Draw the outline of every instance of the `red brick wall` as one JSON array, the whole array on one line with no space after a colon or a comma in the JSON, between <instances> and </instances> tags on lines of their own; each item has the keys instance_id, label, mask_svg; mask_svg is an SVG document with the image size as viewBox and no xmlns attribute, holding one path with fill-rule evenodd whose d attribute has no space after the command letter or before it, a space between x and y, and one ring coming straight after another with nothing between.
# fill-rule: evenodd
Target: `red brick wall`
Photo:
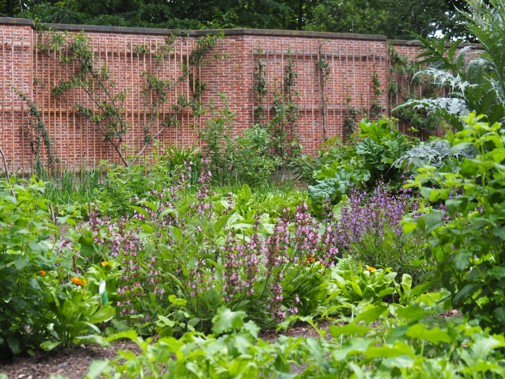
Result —
<instances>
[{"instance_id":1,"label":"red brick wall","mask_svg":"<svg viewBox=\"0 0 505 379\"><path fill-rule=\"evenodd\" d=\"M34 33L31 25L0 25L0 134L1 146L8 161L11 171L29 168L32 162L28 143L21 130L23 126L27 121L27 108L19 96L14 93L14 88L30 96L32 95L33 72L32 68L33 56L33 43Z\"/></svg>"},{"instance_id":2,"label":"red brick wall","mask_svg":"<svg viewBox=\"0 0 505 379\"><path fill-rule=\"evenodd\" d=\"M226 31L224 38L206 54L206 62L194 73L193 78L206 85L202 100L204 104L213 103L218 110L222 105L219 95L224 94L235 119L230 134L237 135L252 124L271 119L274 115L272 108L275 90L282 90L285 69L289 59L293 61L296 74L294 103L300 111L295 130L306 153L314 153L323 141L322 95L318 66L321 57L328 64L329 72L324 91L326 102L326 136L345 138L343 123L349 105L366 113L370 108L373 98L372 77L377 74L382 92L377 100L388 114L387 82L388 78L388 64L387 41L381 36L348 35L324 33L301 33L253 30ZM30 96L39 109L54 145L59 169L95 166L104 159L114 162L120 162L115 151L103 138L92 123L80 116L73 106L80 103L93 108L91 100L83 91L73 90L58 98L52 95L51 89L69 75L59 63L58 53L43 54L37 46L48 34L35 31L27 20L0 19L0 128L1 144L12 171L18 170L29 171L33 160L27 140L22 131L29 118L26 105L11 90L15 88ZM115 85L111 92L125 91L124 116L130 129L124 141L125 154L141 151L144 141L144 130L150 115L146 108L149 103L143 92L145 85L144 72L154 72L159 78L174 81L182 74L182 64L186 63L196 41L204 32L191 32L189 36L177 38L170 55L160 65L156 64L155 54L171 31L118 28L89 27L85 33L91 38L96 67L106 64ZM180 126L163 131L161 139L162 143L183 146L198 144L197 129L206 125L212 114L207 105L207 112L198 116L188 109L176 116ZM254 116L255 103L254 96L255 71L260 61L264 64L268 92L264 100L267 112L265 120L257 120ZM169 96L169 101L157 110L159 115L150 132L155 134L161 127L161 119L170 113L179 96L190 100L194 83L187 79L176 86ZM135 46L144 46L148 53L137 54ZM80 27L66 26L70 33L75 33ZM403 53L411 55L410 47L406 46Z\"/></svg>"}]
</instances>

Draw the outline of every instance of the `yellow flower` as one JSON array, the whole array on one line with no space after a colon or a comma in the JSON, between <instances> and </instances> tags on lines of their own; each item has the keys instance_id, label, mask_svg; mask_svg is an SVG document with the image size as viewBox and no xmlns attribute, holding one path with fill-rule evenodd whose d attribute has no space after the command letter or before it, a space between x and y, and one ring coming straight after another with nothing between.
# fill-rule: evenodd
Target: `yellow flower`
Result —
<instances>
[{"instance_id":1,"label":"yellow flower","mask_svg":"<svg viewBox=\"0 0 505 379\"><path fill-rule=\"evenodd\" d=\"M102 261L101 264L102 267L106 267L108 264L108 262L106 261Z\"/></svg>"},{"instance_id":2,"label":"yellow flower","mask_svg":"<svg viewBox=\"0 0 505 379\"><path fill-rule=\"evenodd\" d=\"M367 264L366 269L367 270L371 272L376 271L377 269L371 266L368 266Z\"/></svg>"},{"instance_id":3,"label":"yellow flower","mask_svg":"<svg viewBox=\"0 0 505 379\"><path fill-rule=\"evenodd\" d=\"M76 277L72 277L71 280L73 283L79 286L83 286L88 282L84 279L81 279Z\"/></svg>"},{"instance_id":4,"label":"yellow flower","mask_svg":"<svg viewBox=\"0 0 505 379\"><path fill-rule=\"evenodd\" d=\"M47 272L43 270L39 270L38 272L41 276L45 276L47 273Z\"/></svg>"}]
</instances>

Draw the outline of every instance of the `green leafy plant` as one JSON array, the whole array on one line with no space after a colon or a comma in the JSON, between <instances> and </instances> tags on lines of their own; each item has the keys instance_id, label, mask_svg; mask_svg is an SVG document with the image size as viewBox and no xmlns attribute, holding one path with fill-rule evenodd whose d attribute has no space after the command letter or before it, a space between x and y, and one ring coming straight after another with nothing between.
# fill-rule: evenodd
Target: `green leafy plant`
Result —
<instances>
[{"instance_id":1,"label":"green leafy plant","mask_svg":"<svg viewBox=\"0 0 505 379\"><path fill-rule=\"evenodd\" d=\"M162 338L156 341L140 339L134 332L122 332L103 341L107 342L122 338L132 339L143 350L139 355L122 350L113 361L95 361L88 374L89 378L104 377L108 378L117 373L128 378L143 375L154 377L207 377L211 378L300 377L366 377L389 378L397 376L406 377L419 377L427 375L431 377L500 377L504 372L504 358L501 350L505 345L503 335L493 335L477 326L465 323L459 318L441 318L437 315L444 309L443 293L425 293L408 305L392 304L369 304L364 306L350 322L331 325L328 332L317 327L313 320L306 317L300 318L316 329L321 338L279 336L276 341L267 342L258 337L258 328L253 322L244 322L245 313L221 308L213 319L212 335L204 335L194 332L188 332L179 339L171 338Z\"/></svg>"},{"instance_id":2,"label":"green leafy plant","mask_svg":"<svg viewBox=\"0 0 505 379\"><path fill-rule=\"evenodd\" d=\"M26 187L17 182L15 177L11 177L11 182L0 181L0 285L2 306L0 312L0 348L3 356L7 357L11 355L34 349L48 336L47 325L49 321L45 311L46 305L44 292L39 283L38 276L45 275L46 271L53 265L51 254L53 250L54 238L58 232L56 226L51 223L48 202L43 198L44 184L32 178Z\"/></svg>"},{"instance_id":3,"label":"green leafy plant","mask_svg":"<svg viewBox=\"0 0 505 379\"><path fill-rule=\"evenodd\" d=\"M395 163L412 146L408 138L397 130L395 120L383 118L374 121L364 120L360 122L359 128L354 137L346 147L334 142L324 146L316 163L319 167L312 174L313 183L308 188L309 194L316 209L320 209L323 202L336 203L340 202L350 189L371 188L380 180L388 182L390 186L398 188L402 181L403 172Z\"/></svg>"},{"instance_id":4,"label":"green leafy plant","mask_svg":"<svg viewBox=\"0 0 505 379\"><path fill-rule=\"evenodd\" d=\"M258 125L254 125L244 131L244 135L234 140L234 148L230 149L230 160L232 164L231 169L232 174L229 176L235 175L235 179L237 183L243 183L254 186L267 185L273 172L280 166L281 162L280 158L272 155L269 149L271 145L271 141L267 131Z\"/></svg>"},{"instance_id":5,"label":"green leafy plant","mask_svg":"<svg viewBox=\"0 0 505 379\"><path fill-rule=\"evenodd\" d=\"M207 165L213 175L213 180L220 184L247 184L253 186L264 186L269 183L271 175L283 161L279 157L271 153L272 139L267 130L258 124L244 130L243 136L233 138L229 132L232 128L233 118L234 116L229 109L226 100L223 96L224 108L218 111L213 110L213 114L206 127L199 130L199 138L204 143L203 154L208 160Z\"/></svg>"},{"instance_id":6,"label":"green leafy plant","mask_svg":"<svg viewBox=\"0 0 505 379\"><path fill-rule=\"evenodd\" d=\"M321 302L321 307L320 311L326 316L337 313L347 313L351 312L351 321L355 314L367 304L379 304L386 298L393 299L392 295L397 294L397 284L395 280L397 273L393 272L389 269L380 269L370 266L362 267L361 263L357 262L353 262L346 266L340 265L333 269L327 283L329 296L326 303Z\"/></svg>"},{"instance_id":7,"label":"green leafy plant","mask_svg":"<svg viewBox=\"0 0 505 379\"><path fill-rule=\"evenodd\" d=\"M411 144L407 137L399 132L396 127L394 120L383 118L372 122L363 121L359 124L358 137L359 138L356 144L356 152L363 160L366 168L370 173L370 182L373 183L380 179L387 181L401 182L401 173L393 166L394 162L410 148Z\"/></svg>"},{"instance_id":8,"label":"green leafy plant","mask_svg":"<svg viewBox=\"0 0 505 379\"><path fill-rule=\"evenodd\" d=\"M100 330L96 325L112 319L115 314L115 309L109 304L105 304L98 291L93 294L89 290L86 285L88 281L84 278L74 277L67 283L61 284L57 278L51 278L51 272L44 276L45 287L43 285L46 295L46 302L52 316L48 325L51 337L42 343L41 346L44 350L51 350L61 345L74 345L86 340L88 334L100 334Z\"/></svg>"},{"instance_id":9,"label":"green leafy plant","mask_svg":"<svg viewBox=\"0 0 505 379\"><path fill-rule=\"evenodd\" d=\"M477 116L472 113L463 120L463 129L457 133L448 135L447 139L454 153L473 147L477 153L474 157L462 157L455 170L448 171L429 166L419 169L419 173L411 184L419 189L422 196L435 206L426 209L425 214L417 220L412 220L404 225L406 230L417 228L428 234L432 241L427 247L427 257L436 263L443 285L451 291L453 304L495 331L503 331L505 323L505 298L501 291L504 236L502 232L503 226L503 179L504 141L500 123L490 124L484 121L484 116Z\"/></svg>"},{"instance_id":10,"label":"green leafy plant","mask_svg":"<svg viewBox=\"0 0 505 379\"><path fill-rule=\"evenodd\" d=\"M231 163L228 157L232 148L232 138L230 133L232 126L234 115L230 110L228 106L226 97L224 95L220 97L224 105L222 109L217 110L211 105L212 116L208 121L206 126L198 130L199 138L204 144L202 150L204 155L208 160L208 167L212 173L214 180L219 183L223 183L229 170Z\"/></svg>"},{"instance_id":11,"label":"green leafy plant","mask_svg":"<svg viewBox=\"0 0 505 379\"><path fill-rule=\"evenodd\" d=\"M443 165L449 162L450 158L458 158L466 155L471 156L474 151L469 149L456 152L453 152L449 143L442 139L433 139L427 142L422 142L414 146L394 162L394 165L399 168L407 168L413 172L424 166L433 166L439 168Z\"/></svg>"},{"instance_id":12,"label":"green leafy plant","mask_svg":"<svg viewBox=\"0 0 505 379\"><path fill-rule=\"evenodd\" d=\"M68 216L58 216L49 202L43 196L45 184L33 178L28 182L24 183L12 177L10 182L0 181L0 237L0 279L1 298L0 323L1 327L0 344L3 359L8 359L10 355L34 351L40 346L50 349L62 344L67 345L76 343L83 334L100 332L95 325L114 316L114 309L100 301L97 291L93 294L84 288L76 288L85 284L85 279L76 276L70 281L71 273L78 270L76 251L70 248L65 248L59 243L67 239L61 236L60 229L64 224L70 238L75 221Z\"/></svg>"}]
</instances>

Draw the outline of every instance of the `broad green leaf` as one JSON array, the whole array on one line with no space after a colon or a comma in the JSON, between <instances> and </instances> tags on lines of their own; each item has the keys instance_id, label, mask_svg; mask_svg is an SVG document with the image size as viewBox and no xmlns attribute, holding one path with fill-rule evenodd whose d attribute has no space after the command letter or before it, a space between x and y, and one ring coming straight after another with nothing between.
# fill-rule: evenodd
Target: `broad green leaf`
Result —
<instances>
[{"instance_id":1,"label":"broad green leaf","mask_svg":"<svg viewBox=\"0 0 505 379\"><path fill-rule=\"evenodd\" d=\"M461 170L460 172L464 177L471 178L475 177L479 171L479 164L473 160L468 159L464 159L461 165Z\"/></svg>"},{"instance_id":2,"label":"broad green leaf","mask_svg":"<svg viewBox=\"0 0 505 379\"><path fill-rule=\"evenodd\" d=\"M363 336L371 330L371 328L353 323L349 323L341 326L335 325L330 325L330 332L333 337L337 338L341 336Z\"/></svg>"},{"instance_id":3,"label":"broad green leaf","mask_svg":"<svg viewBox=\"0 0 505 379\"><path fill-rule=\"evenodd\" d=\"M20 338L12 334L7 337L7 342L10 350L15 354L19 354L22 352L20 344Z\"/></svg>"},{"instance_id":4,"label":"broad green leaf","mask_svg":"<svg viewBox=\"0 0 505 379\"><path fill-rule=\"evenodd\" d=\"M80 342L78 343L88 343L88 342L96 344L102 346L108 346L110 345L105 337L95 334L90 334L92 335L89 335L79 336L74 339Z\"/></svg>"},{"instance_id":5,"label":"broad green leaf","mask_svg":"<svg viewBox=\"0 0 505 379\"><path fill-rule=\"evenodd\" d=\"M116 333L106 338L108 342L112 342L123 339L128 339L138 344L142 343L143 342L142 338L138 336L136 332L134 330L130 329L130 330L123 331L118 333Z\"/></svg>"},{"instance_id":6,"label":"broad green leaf","mask_svg":"<svg viewBox=\"0 0 505 379\"><path fill-rule=\"evenodd\" d=\"M505 278L505 267L500 266L496 266L489 270L487 274L490 278L499 279Z\"/></svg>"},{"instance_id":7,"label":"broad green leaf","mask_svg":"<svg viewBox=\"0 0 505 379\"><path fill-rule=\"evenodd\" d=\"M112 306L108 305L104 305L96 312L89 318L89 322L94 323L99 323L108 321L113 318L115 314L115 310Z\"/></svg>"},{"instance_id":8,"label":"broad green leaf","mask_svg":"<svg viewBox=\"0 0 505 379\"><path fill-rule=\"evenodd\" d=\"M390 370L393 368L412 368L415 362L414 359L410 357L405 355L406 356L401 356L383 359L380 364Z\"/></svg>"},{"instance_id":9,"label":"broad green leaf","mask_svg":"<svg viewBox=\"0 0 505 379\"><path fill-rule=\"evenodd\" d=\"M404 273L402 276L401 286L402 286L403 291L407 291L411 289L412 287L412 279L411 275Z\"/></svg>"},{"instance_id":10,"label":"broad green leaf","mask_svg":"<svg viewBox=\"0 0 505 379\"><path fill-rule=\"evenodd\" d=\"M459 253L454 257L454 267L458 270L462 270L466 269L466 268L469 263L471 256L472 258L472 253L463 251Z\"/></svg>"},{"instance_id":11,"label":"broad green leaf","mask_svg":"<svg viewBox=\"0 0 505 379\"><path fill-rule=\"evenodd\" d=\"M426 199L429 199L432 191L432 188L422 186L418 189L420 190L420 194Z\"/></svg>"},{"instance_id":12,"label":"broad green leaf","mask_svg":"<svg viewBox=\"0 0 505 379\"><path fill-rule=\"evenodd\" d=\"M217 313L212 319L213 325L212 330L214 334L219 335L223 333L231 331L240 329L244 324L244 318L246 317L246 313L243 311L232 311L226 308L220 308Z\"/></svg>"},{"instance_id":13,"label":"broad green leaf","mask_svg":"<svg viewBox=\"0 0 505 379\"><path fill-rule=\"evenodd\" d=\"M499 238L503 241L505 241L505 228L501 227L494 227L492 230L493 235Z\"/></svg>"},{"instance_id":14,"label":"broad green leaf","mask_svg":"<svg viewBox=\"0 0 505 379\"><path fill-rule=\"evenodd\" d=\"M417 223L415 222L408 222L404 221L403 223L402 221L402 229L405 234L407 234L413 232L417 227Z\"/></svg>"},{"instance_id":15,"label":"broad green leaf","mask_svg":"<svg viewBox=\"0 0 505 379\"><path fill-rule=\"evenodd\" d=\"M246 331L252 336L256 339L258 338L258 333L260 332L261 328L253 322L251 321L249 321L245 323L243 327L243 330Z\"/></svg>"},{"instance_id":16,"label":"broad green leaf","mask_svg":"<svg viewBox=\"0 0 505 379\"><path fill-rule=\"evenodd\" d=\"M463 151L473 147L473 144L469 142L464 142L456 145L451 148L451 153L455 155L462 152Z\"/></svg>"},{"instance_id":17,"label":"broad green leaf","mask_svg":"<svg viewBox=\"0 0 505 379\"><path fill-rule=\"evenodd\" d=\"M388 307L381 305L375 305L370 308L366 310L359 313L356 317L354 321L354 322L363 321L368 322L368 323L377 321L380 317L388 308Z\"/></svg>"},{"instance_id":18,"label":"broad green leaf","mask_svg":"<svg viewBox=\"0 0 505 379\"><path fill-rule=\"evenodd\" d=\"M337 360L337 361L341 361L347 358L348 356L358 354L365 353L372 342L376 342L376 340L369 338L351 338L347 339L341 349L335 349L332 354L333 358Z\"/></svg>"},{"instance_id":19,"label":"broad green leaf","mask_svg":"<svg viewBox=\"0 0 505 379\"><path fill-rule=\"evenodd\" d=\"M320 180L316 185L308 187L308 192L310 197L314 199L321 200L328 199L332 200L337 192L337 185L339 184L339 180L335 178L329 178L331 179Z\"/></svg>"},{"instance_id":20,"label":"broad green leaf","mask_svg":"<svg viewBox=\"0 0 505 379\"><path fill-rule=\"evenodd\" d=\"M144 208L138 206L132 205L130 205L131 208L140 214L145 217L146 220L151 221L151 217L148 211Z\"/></svg>"},{"instance_id":21,"label":"broad green leaf","mask_svg":"<svg viewBox=\"0 0 505 379\"><path fill-rule=\"evenodd\" d=\"M419 224L424 226L428 232L430 232L436 229L441 225L442 219L442 213L438 211L431 211L431 212L424 215L419 218Z\"/></svg>"},{"instance_id":22,"label":"broad green leaf","mask_svg":"<svg viewBox=\"0 0 505 379\"><path fill-rule=\"evenodd\" d=\"M405 307L401 307L401 306L395 309L395 311L396 315L400 318L408 321L419 320L430 314L430 312L424 310L423 308L416 304Z\"/></svg>"},{"instance_id":23,"label":"broad green leaf","mask_svg":"<svg viewBox=\"0 0 505 379\"><path fill-rule=\"evenodd\" d=\"M217 233L221 231L222 229L227 223L231 216L231 214L227 214L227 215L222 216L215 222L214 227L214 232Z\"/></svg>"},{"instance_id":24,"label":"broad green leaf","mask_svg":"<svg viewBox=\"0 0 505 379\"><path fill-rule=\"evenodd\" d=\"M369 346L365 354L366 357L370 359L379 358L389 358L393 357L406 356L415 357L415 353L410 345L400 341L391 346L387 345L378 346L374 345Z\"/></svg>"},{"instance_id":25,"label":"broad green leaf","mask_svg":"<svg viewBox=\"0 0 505 379\"><path fill-rule=\"evenodd\" d=\"M171 321L168 317L161 315L158 314L157 317L158 317L158 321L156 323L158 326L163 327L173 328L176 324L176 322L172 320Z\"/></svg>"},{"instance_id":26,"label":"broad green leaf","mask_svg":"<svg viewBox=\"0 0 505 379\"><path fill-rule=\"evenodd\" d=\"M275 369L280 372L283 373L289 373L291 369L291 367L290 363L286 360L283 354L278 354L275 359L274 364Z\"/></svg>"},{"instance_id":27,"label":"broad green leaf","mask_svg":"<svg viewBox=\"0 0 505 379\"><path fill-rule=\"evenodd\" d=\"M494 349L505 346L503 342L491 336L487 337L479 337L475 343L471 347L471 349L475 355L475 359L480 359L484 360L488 358L489 353Z\"/></svg>"},{"instance_id":28,"label":"broad green leaf","mask_svg":"<svg viewBox=\"0 0 505 379\"><path fill-rule=\"evenodd\" d=\"M496 318L501 324L505 324L505 311L504 307L497 307L497 308L493 310L493 313Z\"/></svg>"},{"instance_id":29,"label":"broad green leaf","mask_svg":"<svg viewBox=\"0 0 505 379\"><path fill-rule=\"evenodd\" d=\"M449 199L445 201L446 210L447 209L449 213L449 214L453 215L456 211L460 210L460 207L463 203L463 201L459 199Z\"/></svg>"},{"instance_id":30,"label":"broad green leaf","mask_svg":"<svg viewBox=\"0 0 505 379\"><path fill-rule=\"evenodd\" d=\"M154 230L152 226L148 224L143 222L142 224L141 222L141 226L144 232L150 234L152 234Z\"/></svg>"},{"instance_id":31,"label":"broad green leaf","mask_svg":"<svg viewBox=\"0 0 505 379\"><path fill-rule=\"evenodd\" d=\"M61 345L64 342L62 341L44 341L44 342L40 344L40 348L45 351L50 351Z\"/></svg>"},{"instance_id":32,"label":"broad green leaf","mask_svg":"<svg viewBox=\"0 0 505 379\"><path fill-rule=\"evenodd\" d=\"M238 355L244 355L249 353L249 349L252 345L250 338L251 337L246 334L240 334L236 333L238 334L232 334L227 337L226 342L229 346L229 350L236 350L237 353L238 351Z\"/></svg>"},{"instance_id":33,"label":"broad green leaf","mask_svg":"<svg viewBox=\"0 0 505 379\"><path fill-rule=\"evenodd\" d=\"M425 340L430 342L434 344L439 344L442 342L449 343L453 340L448 333L444 330L437 328L427 329L424 325L417 323L406 330L406 335L412 338Z\"/></svg>"},{"instance_id":34,"label":"broad green leaf","mask_svg":"<svg viewBox=\"0 0 505 379\"><path fill-rule=\"evenodd\" d=\"M105 360L94 360L90 365L88 369L87 373L85 377L88 379L94 379L100 377L100 376L109 366L109 361Z\"/></svg>"},{"instance_id":35,"label":"broad green leaf","mask_svg":"<svg viewBox=\"0 0 505 379\"><path fill-rule=\"evenodd\" d=\"M430 194L429 197L429 201L432 202L436 202L441 199L443 200L447 199L448 195L448 191L445 189L433 189Z\"/></svg>"},{"instance_id":36,"label":"broad green leaf","mask_svg":"<svg viewBox=\"0 0 505 379\"><path fill-rule=\"evenodd\" d=\"M472 297L474 293L478 291L479 287L473 284L467 284L460 290L456 294L453 299L453 304L456 308L462 305L471 297Z\"/></svg>"},{"instance_id":37,"label":"broad green leaf","mask_svg":"<svg viewBox=\"0 0 505 379\"><path fill-rule=\"evenodd\" d=\"M175 305L184 306L187 304L187 300L186 299L178 298L177 297L175 294L172 294L168 296L168 299L170 303Z\"/></svg>"}]
</instances>

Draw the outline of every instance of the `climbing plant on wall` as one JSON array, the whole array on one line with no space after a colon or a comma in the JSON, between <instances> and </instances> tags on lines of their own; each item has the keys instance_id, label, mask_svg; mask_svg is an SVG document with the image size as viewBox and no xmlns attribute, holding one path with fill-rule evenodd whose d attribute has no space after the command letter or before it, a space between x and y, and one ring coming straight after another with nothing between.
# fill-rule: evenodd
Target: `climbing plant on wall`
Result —
<instances>
[{"instance_id":1,"label":"climbing plant on wall","mask_svg":"<svg viewBox=\"0 0 505 379\"><path fill-rule=\"evenodd\" d=\"M268 125L269 131L271 135L274 151L280 158L285 159L296 156L300 149L296 123L299 117L299 110L296 102L298 94L295 88L298 75L295 70L295 65L294 60L289 53L284 70L284 74L282 80L282 89L275 85L272 110L274 115Z\"/></svg>"},{"instance_id":2,"label":"climbing plant on wall","mask_svg":"<svg viewBox=\"0 0 505 379\"><path fill-rule=\"evenodd\" d=\"M319 45L318 52L318 59L317 66L319 79L321 102L322 129L323 135L323 141L326 141L327 137L327 96L326 92L327 82L329 78L330 72L330 67L325 57L322 52L322 47L323 46Z\"/></svg>"},{"instance_id":3,"label":"climbing plant on wall","mask_svg":"<svg viewBox=\"0 0 505 379\"><path fill-rule=\"evenodd\" d=\"M43 170L48 172L51 176L56 173L56 163L57 159L55 155L53 144L41 114L37 106L28 95L16 89L12 90L27 104L29 117L27 124L25 126L24 135L27 137L34 160L34 170L39 173ZM8 169L6 164L4 164L6 173L8 176ZM1 157L5 160L3 153Z\"/></svg>"}]
</instances>

